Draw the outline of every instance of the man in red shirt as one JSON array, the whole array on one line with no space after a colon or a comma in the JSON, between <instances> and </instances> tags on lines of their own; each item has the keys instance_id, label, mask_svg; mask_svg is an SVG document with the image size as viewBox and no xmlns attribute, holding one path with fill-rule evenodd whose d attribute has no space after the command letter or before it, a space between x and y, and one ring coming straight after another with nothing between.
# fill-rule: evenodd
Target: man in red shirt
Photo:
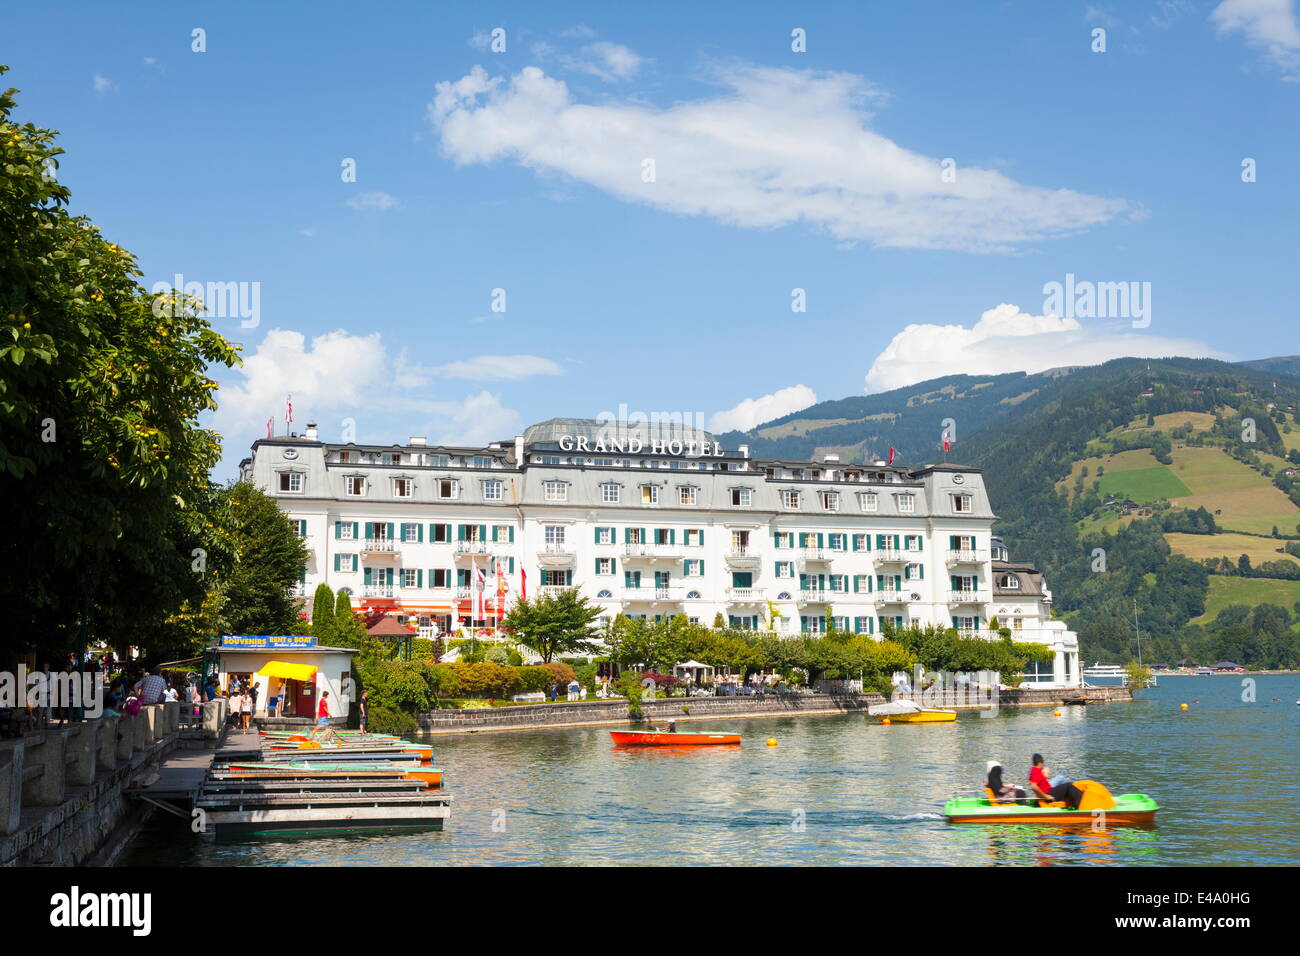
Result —
<instances>
[{"instance_id":1,"label":"man in red shirt","mask_svg":"<svg viewBox=\"0 0 1300 956\"><path fill-rule=\"evenodd\" d=\"M1031 791L1042 802L1065 802L1068 808L1077 809L1082 796L1082 791L1067 780L1053 788L1048 778L1042 755L1035 752L1032 757L1033 765L1029 774L1029 783Z\"/></svg>"},{"instance_id":2,"label":"man in red shirt","mask_svg":"<svg viewBox=\"0 0 1300 956\"><path fill-rule=\"evenodd\" d=\"M318 708L318 718L317 722L318 726L328 726L330 715L328 701L328 691L323 690L320 696Z\"/></svg>"}]
</instances>

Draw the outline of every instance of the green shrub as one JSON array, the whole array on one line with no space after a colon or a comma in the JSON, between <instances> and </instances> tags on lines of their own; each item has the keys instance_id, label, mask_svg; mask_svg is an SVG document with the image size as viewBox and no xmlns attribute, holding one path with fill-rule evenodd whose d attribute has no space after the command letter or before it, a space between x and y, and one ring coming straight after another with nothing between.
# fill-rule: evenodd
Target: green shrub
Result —
<instances>
[{"instance_id":1,"label":"green shrub","mask_svg":"<svg viewBox=\"0 0 1300 956\"><path fill-rule=\"evenodd\" d=\"M418 732L419 727L415 717L408 713L385 706L372 704L369 708L367 730L373 732L404 735Z\"/></svg>"}]
</instances>

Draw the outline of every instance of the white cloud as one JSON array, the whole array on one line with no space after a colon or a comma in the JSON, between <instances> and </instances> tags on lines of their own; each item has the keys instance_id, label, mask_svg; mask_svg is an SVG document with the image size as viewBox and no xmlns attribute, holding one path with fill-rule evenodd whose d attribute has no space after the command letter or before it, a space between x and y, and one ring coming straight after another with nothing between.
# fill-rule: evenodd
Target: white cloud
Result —
<instances>
[{"instance_id":1,"label":"white cloud","mask_svg":"<svg viewBox=\"0 0 1300 956\"><path fill-rule=\"evenodd\" d=\"M1129 326L1090 320L1085 327L1073 318L1022 313L1016 305L1002 304L984 312L974 326L926 324L910 324L895 336L875 360L866 376L866 392L880 392L951 374L993 374L1016 371L1039 372L1055 367L1099 364L1119 357L1154 357L1177 356L1225 358L1223 354L1195 340L1162 337L1135 331Z\"/></svg>"},{"instance_id":2,"label":"white cloud","mask_svg":"<svg viewBox=\"0 0 1300 956\"><path fill-rule=\"evenodd\" d=\"M492 76L478 66L458 80L438 83L428 114L445 154L460 165L509 159L540 172L560 173L595 186L616 197L678 213L709 216L740 227L769 228L804 223L845 241L864 240L881 246L992 251L1078 232L1134 210L1126 201L1085 195L1071 190L1022 185L995 171L958 165L954 182L943 182L940 160L916 153L871 130L864 102L875 93L861 78L849 74L729 66L715 71L724 93L659 109L637 101L576 103L566 83L531 65L512 77ZM655 182L643 182L643 160L655 159Z\"/></svg>"},{"instance_id":3,"label":"white cloud","mask_svg":"<svg viewBox=\"0 0 1300 956\"><path fill-rule=\"evenodd\" d=\"M119 88L117 84L108 78L98 74L94 74L92 82L94 91L101 94L111 92L117 92Z\"/></svg>"},{"instance_id":4,"label":"white cloud","mask_svg":"<svg viewBox=\"0 0 1300 956\"><path fill-rule=\"evenodd\" d=\"M384 434L357 434L358 441L403 440L407 434L427 434L434 442L470 443L500 439L518 433L519 413L502 405L499 396L483 390L460 398L432 398L418 390L432 383L427 371L407 364L404 354L392 359L377 333L356 336L342 329L314 337L309 343L301 332L271 328L240 368L227 372L217 394L219 406L211 425L224 436L227 449L238 451L265 433L267 419L274 417L276 433L282 432L286 396L292 396L295 428L300 432L307 422L318 421L323 438L336 439L346 418L358 420L360 429L375 428L377 414L386 417Z\"/></svg>"},{"instance_id":5,"label":"white cloud","mask_svg":"<svg viewBox=\"0 0 1300 956\"><path fill-rule=\"evenodd\" d=\"M359 210L387 210L395 207L399 204L396 197L381 191L365 192L346 200L346 205Z\"/></svg>"},{"instance_id":6,"label":"white cloud","mask_svg":"<svg viewBox=\"0 0 1300 956\"><path fill-rule=\"evenodd\" d=\"M548 359L531 355L517 354L513 355L483 355L438 366L431 371L436 375L447 378L483 381L506 380L517 380L536 375L562 375L564 370L556 363Z\"/></svg>"},{"instance_id":7,"label":"white cloud","mask_svg":"<svg viewBox=\"0 0 1300 956\"><path fill-rule=\"evenodd\" d=\"M607 82L625 81L636 75L645 59L627 47L606 41L600 41L585 45L577 56L564 56L561 61L567 68L593 75Z\"/></svg>"},{"instance_id":8,"label":"white cloud","mask_svg":"<svg viewBox=\"0 0 1300 956\"><path fill-rule=\"evenodd\" d=\"M711 416L709 430L718 433L734 430L747 431L759 425L810 406L817 401L816 393L808 386L800 384L782 389L755 399L745 399L731 409L717 412Z\"/></svg>"},{"instance_id":9,"label":"white cloud","mask_svg":"<svg viewBox=\"0 0 1300 956\"><path fill-rule=\"evenodd\" d=\"M1266 58L1282 71L1286 80L1300 83L1300 30L1293 0L1223 0L1209 15L1220 33L1239 32L1243 34L1248 44L1264 51Z\"/></svg>"}]
</instances>

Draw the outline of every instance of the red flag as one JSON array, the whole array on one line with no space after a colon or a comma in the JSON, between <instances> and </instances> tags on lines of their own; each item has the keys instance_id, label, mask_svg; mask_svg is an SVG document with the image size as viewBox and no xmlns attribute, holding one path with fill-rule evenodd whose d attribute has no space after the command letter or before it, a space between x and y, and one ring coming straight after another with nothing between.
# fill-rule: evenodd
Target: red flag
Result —
<instances>
[{"instance_id":1,"label":"red flag","mask_svg":"<svg viewBox=\"0 0 1300 956\"><path fill-rule=\"evenodd\" d=\"M287 396L287 406L286 423L293 423L292 413L293 409L291 400L291 396Z\"/></svg>"},{"instance_id":2,"label":"red flag","mask_svg":"<svg viewBox=\"0 0 1300 956\"><path fill-rule=\"evenodd\" d=\"M945 453L949 452L950 448L950 441L949 434L946 430L943 434L943 448Z\"/></svg>"},{"instance_id":3,"label":"red flag","mask_svg":"<svg viewBox=\"0 0 1300 956\"><path fill-rule=\"evenodd\" d=\"M272 438L273 418L269 418L267 424L267 437Z\"/></svg>"},{"instance_id":4,"label":"red flag","mask_svg":"<svg viewBox=\"0 0 1300 956\"><path fill-rule=\"evenodd\" d=\"M888 464L892 465L895 459L896 453L895 448L891 446L889 450Z\"/></svg>"},{"instance_id":5,"label":"red flag","mask_svg":"<svg viewBox=\"0 0 1300 956\"><path fill-rule=\"evenodd\" d=\"M527 599L526 584L526 571L521 567L520 571L521 579L520 597L522 601Z\"/></svg>"}]
</instances>

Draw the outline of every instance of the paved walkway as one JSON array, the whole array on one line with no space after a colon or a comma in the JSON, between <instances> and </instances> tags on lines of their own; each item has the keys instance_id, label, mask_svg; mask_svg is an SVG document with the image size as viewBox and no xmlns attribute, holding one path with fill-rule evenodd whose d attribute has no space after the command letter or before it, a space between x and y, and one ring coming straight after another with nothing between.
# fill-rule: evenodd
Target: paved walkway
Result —
<instances>
[{"instance_id":1,"label":"paved walkway","mask_svg":"<svg viewBox=\"0 0 1300 956\"><path fill-rule=\"evenodd\" d=\"M213 760L217 755L229 752L256 751L260 749L260 741L257 732L242 733L228 733L218 746L210 749L174 752L159 768L158 778L147 786L131 791L136 795L160 800L175 799L191 799L198 791Z\"/></svg>"}]
</instances>

